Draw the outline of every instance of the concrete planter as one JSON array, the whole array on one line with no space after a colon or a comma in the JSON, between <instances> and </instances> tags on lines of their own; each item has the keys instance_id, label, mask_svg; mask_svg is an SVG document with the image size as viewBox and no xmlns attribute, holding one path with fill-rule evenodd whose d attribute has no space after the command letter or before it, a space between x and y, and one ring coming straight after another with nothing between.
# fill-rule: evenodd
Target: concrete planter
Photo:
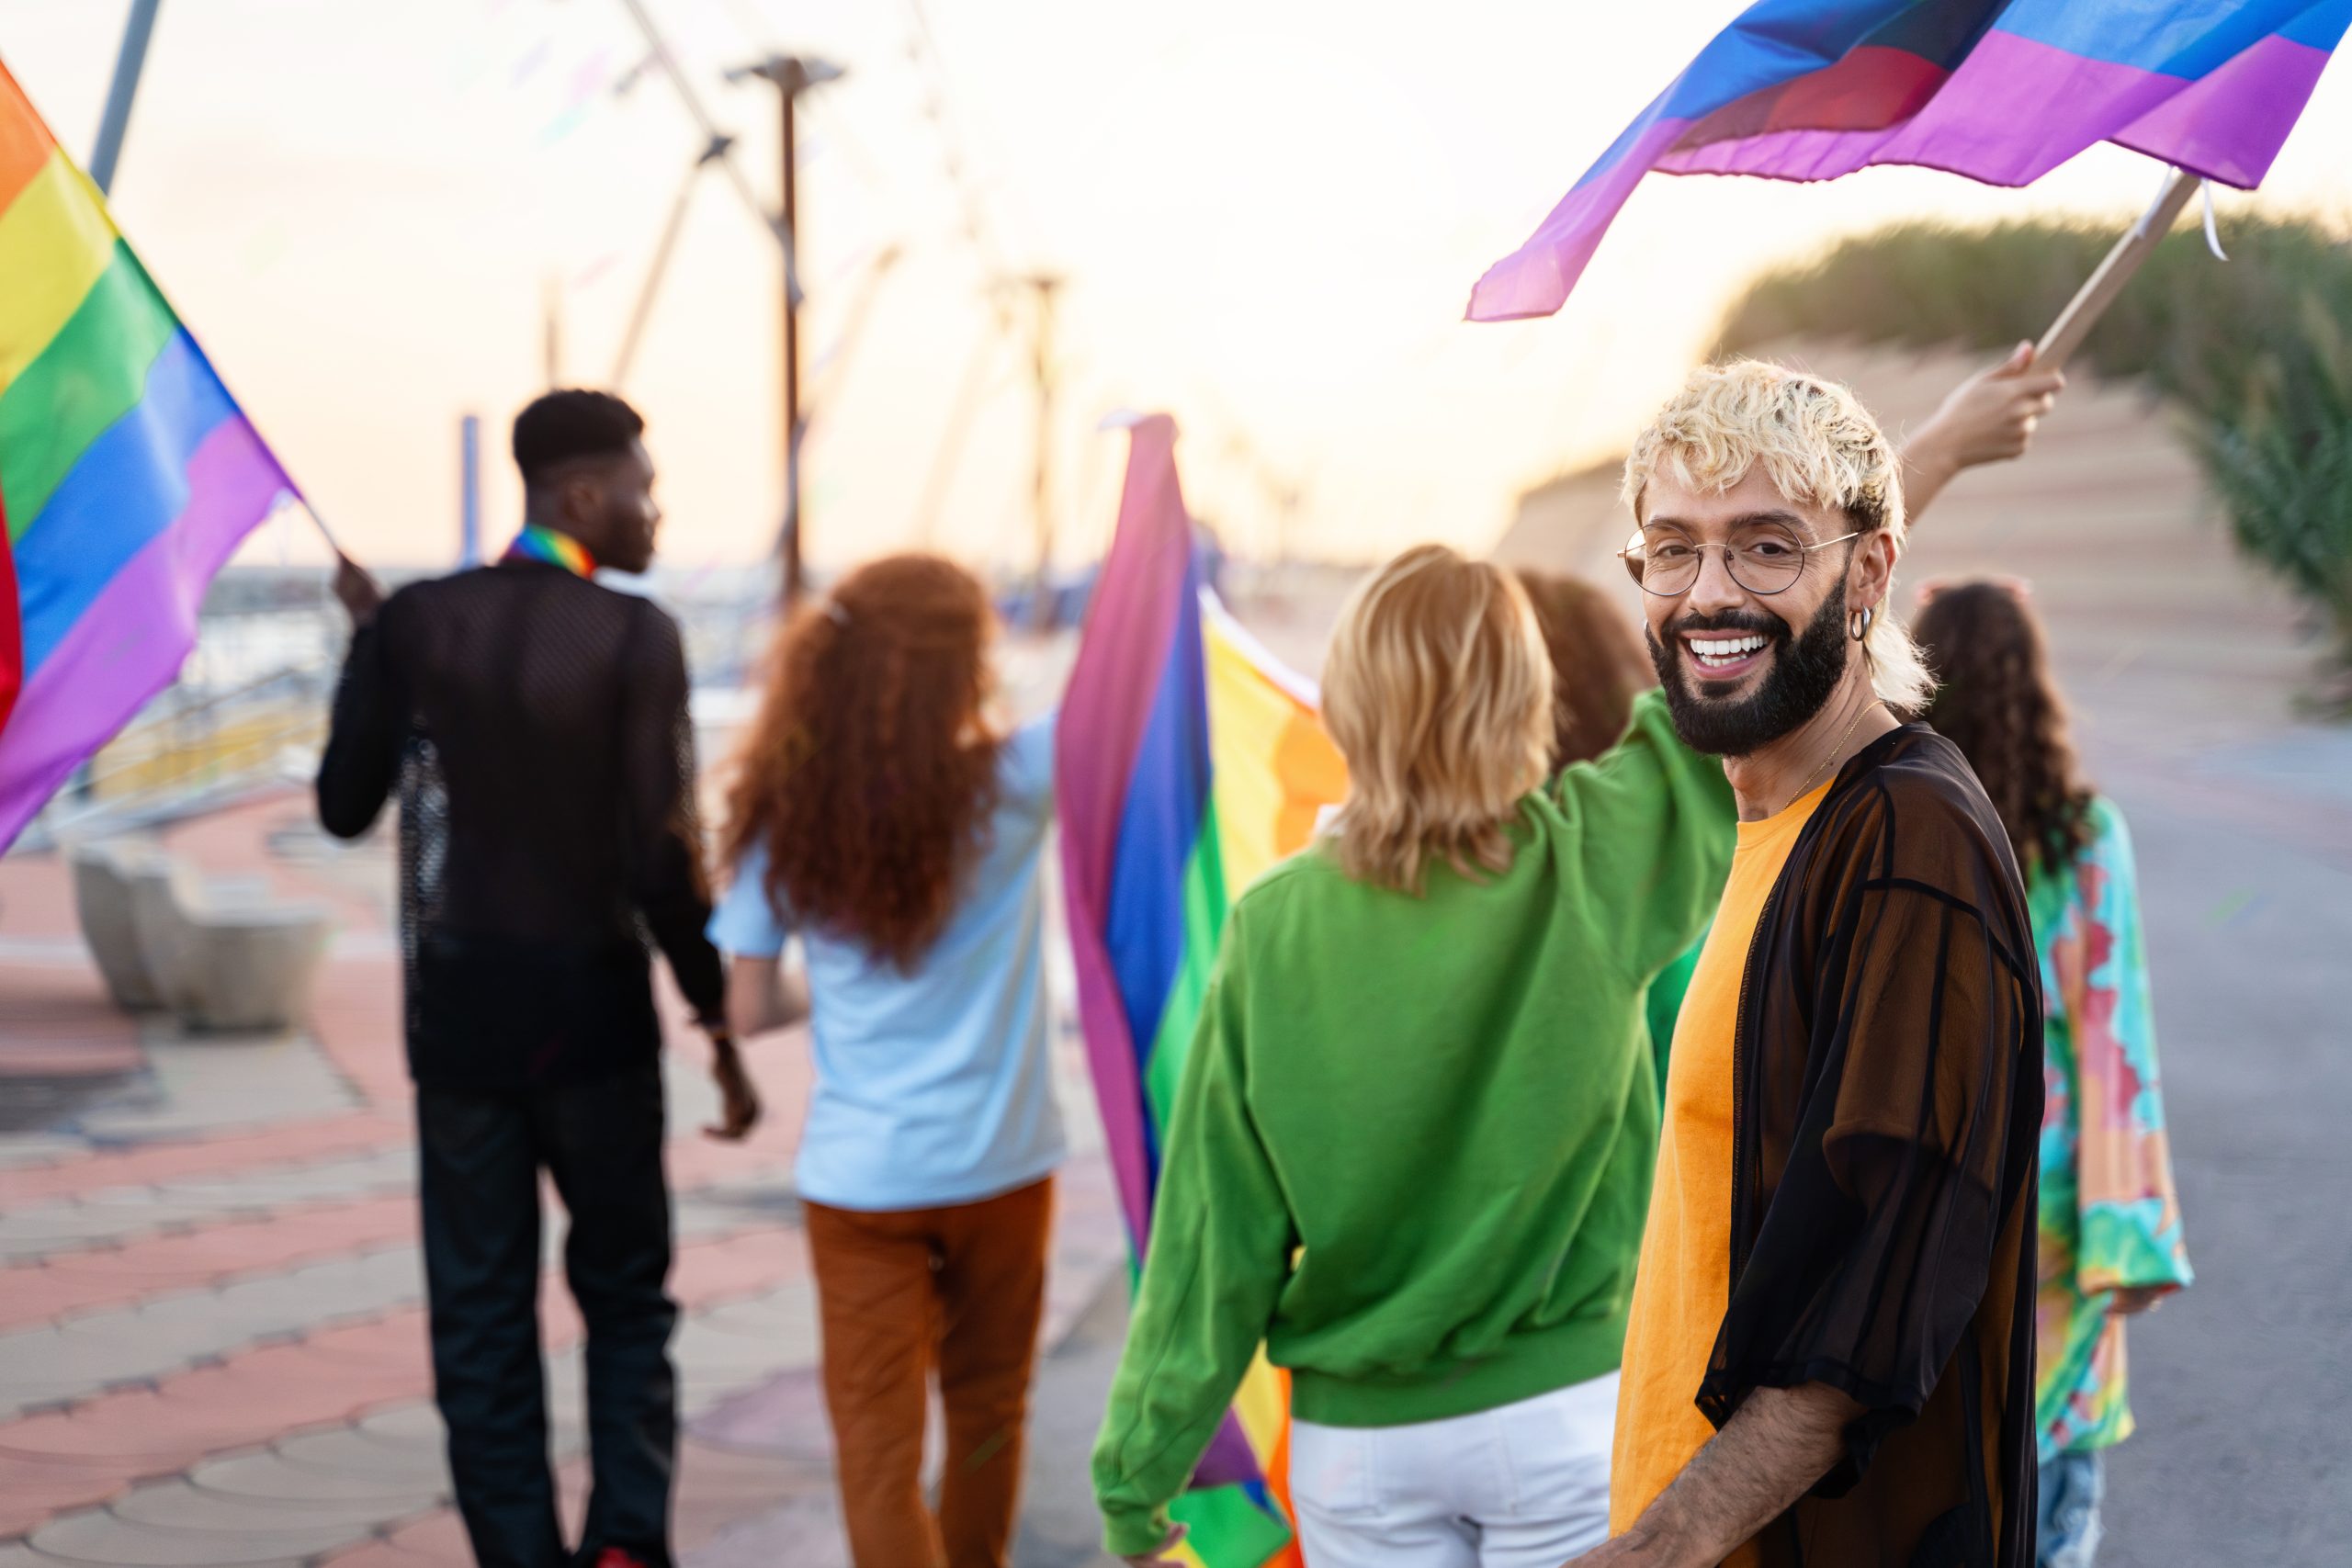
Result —
<instances>
[{"instance_id":1,"label":"concrete planter","mask_svg":"<svg viewBox=\"0 0 2352 1568\"><path fill-rule=\"evenodd\" d=\"M331 918L321 906L271 903L259 881L208 885L184 863L167 858L138 868L129 878L131 925L157 994L191 1031L258 1032L284 1029L298 1021L332 933Z\"/></svg>"},{"instance_id":2,"label":"concrete planter","mask_svg":"<svg viewBox=\"0 0 2352 1568\"><path fill-rule=\"evenodd\" d=\"M74 846L69 854L78 920L87 947L114 1003L128 1011L153 1010L164 1006L163 996L149 968L133 922L131 887L132 874L159 858L160 847L142 840L108 840Z\"/></svg>"}]
</instances>

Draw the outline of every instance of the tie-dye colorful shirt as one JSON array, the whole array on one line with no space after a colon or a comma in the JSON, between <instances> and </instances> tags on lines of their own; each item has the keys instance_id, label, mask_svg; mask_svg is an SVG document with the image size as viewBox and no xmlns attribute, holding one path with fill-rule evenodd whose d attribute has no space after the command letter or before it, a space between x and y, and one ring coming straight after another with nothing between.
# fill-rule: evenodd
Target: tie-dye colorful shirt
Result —
<instances>
[{"instance_id":1,"label":"tie-dye colorful shirt","mask_svg":"<svg viewBox=\"0 0 2352 1568\"><path fill-rule=\"evenodd\" d=\"M2134 1429L2127 1396L2124 1321L2108 1312L2113 1291L2129 1287L2179 1288L2190 1282L2163 1112L2132 852L2125 822L2113 804L2100 797L2090 807L2091 842L2056 876L2037 868L2028 886L2046 999L2046 1100L2041 1143L2037 1412L2041 1457L2119 1443Z\"/></svg>"}]
</instances>

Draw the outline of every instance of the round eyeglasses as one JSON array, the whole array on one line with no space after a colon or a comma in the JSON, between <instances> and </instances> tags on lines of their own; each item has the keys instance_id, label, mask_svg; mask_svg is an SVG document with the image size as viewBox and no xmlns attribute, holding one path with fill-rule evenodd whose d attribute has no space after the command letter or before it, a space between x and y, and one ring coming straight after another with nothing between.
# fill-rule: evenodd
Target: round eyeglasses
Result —
<instances>
[{"instance_id":1,"label":"round eyeglasses","mask_svg":"<svg viewBox=\"0 0 2352 1568\"><path fill-rule=\"evenodd\" d=\"M1726 544L1701 544L1675 535L1664 535L1654 540L1636 533L1618 554L1632 577L1647 593L1670 598L1687 592L1696 584L1706 550L1722 549L1732 581L1748 592L1768 596L1784 592L1797 582L1811 552L1860 536L1860 530L1815 544L1805 544L1785 529L1769 525L1743 528Z\"/></svg>"}]
</instances>

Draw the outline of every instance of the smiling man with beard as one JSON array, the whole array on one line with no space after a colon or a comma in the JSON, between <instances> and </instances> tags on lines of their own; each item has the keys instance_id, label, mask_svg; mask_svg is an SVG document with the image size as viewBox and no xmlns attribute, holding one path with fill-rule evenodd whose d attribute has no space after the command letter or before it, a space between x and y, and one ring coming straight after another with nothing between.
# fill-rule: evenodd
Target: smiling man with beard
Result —
<instances>
[{"instance_id":1,"label":"smiling man with beard","mask_svg":"<svg viewBox=\"0 0 2352 1568\"><path fill-rule=\"evenodd\" d=\"M2041 1086L2039 983L2023 891L2002 823L1959 751L1912 717L1930 685L1906 634L1885 613L1905 527L1900 459L1876 423L1845 388L1768 365L1743 363L1699 371L1634 445L1624 485L1641 531L1623 554L1645 595L1648 642L1679 735L1724 759L1742 818L1730 879L1675 1032L1661 1147L1626 1340L1613 1469L1611 1540L1584 1563L2021 1568L2032 1561L2034 1164Z\"/></svg>"}]
</instances>

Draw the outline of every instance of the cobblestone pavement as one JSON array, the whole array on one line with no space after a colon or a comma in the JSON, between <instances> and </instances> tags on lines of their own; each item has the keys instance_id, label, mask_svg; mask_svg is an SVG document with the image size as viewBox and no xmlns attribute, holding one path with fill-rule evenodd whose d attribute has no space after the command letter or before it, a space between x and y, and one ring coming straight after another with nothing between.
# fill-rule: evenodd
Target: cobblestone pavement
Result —
<instances>
[{"instance_id":1,"label":"cobblestone pavement","mask_svg":"<svg viewBox=\"0 0 2352 1568\"><path fill-rule=\"evenodd\" d=\"M309 829L307 797L294 793L185 826L170 846L214 873L266 876L282 894L329 902L341 924L305 1029L282 1038L197 1038L111 1010L78 943L66 871L51 854L0 861L0 1567L284 1563L390 1568L469 1561L449 1502L441 1428L429 1398L407 1085L401 1054L386 846L335 847ZM685 1421L678 1484L678 1544L690 1568L741 1562L827 1567L843 1561L816 1385L813 1301L788 1168L807 1082L804 1042L779 1038L756 1057L771 1115L747 1145L718 1146L695 1132L715 1109L695 1035L670 998L671 1180L676 1192L678 1256L671 1285L685 1314L674 1343ZM1075 1082L1063 1096L1079 1154L1063 1176L1046 1326L1050 1351L1121 1274L1123 1245L1104 1169L1087 1145L1091 1108ZM578 1509L583 1475L578 1318L555 1272L543 1284L553 1447L569 1508ZM1039 1497L1082 1483L1083 1446L1040 1447ZM1091 1561L1091 1542L1051 1527L1022 1561L1044 1568ZM1041 1399L1066 1382L1049 1353Z\"/></svg>"}]
</instances>

